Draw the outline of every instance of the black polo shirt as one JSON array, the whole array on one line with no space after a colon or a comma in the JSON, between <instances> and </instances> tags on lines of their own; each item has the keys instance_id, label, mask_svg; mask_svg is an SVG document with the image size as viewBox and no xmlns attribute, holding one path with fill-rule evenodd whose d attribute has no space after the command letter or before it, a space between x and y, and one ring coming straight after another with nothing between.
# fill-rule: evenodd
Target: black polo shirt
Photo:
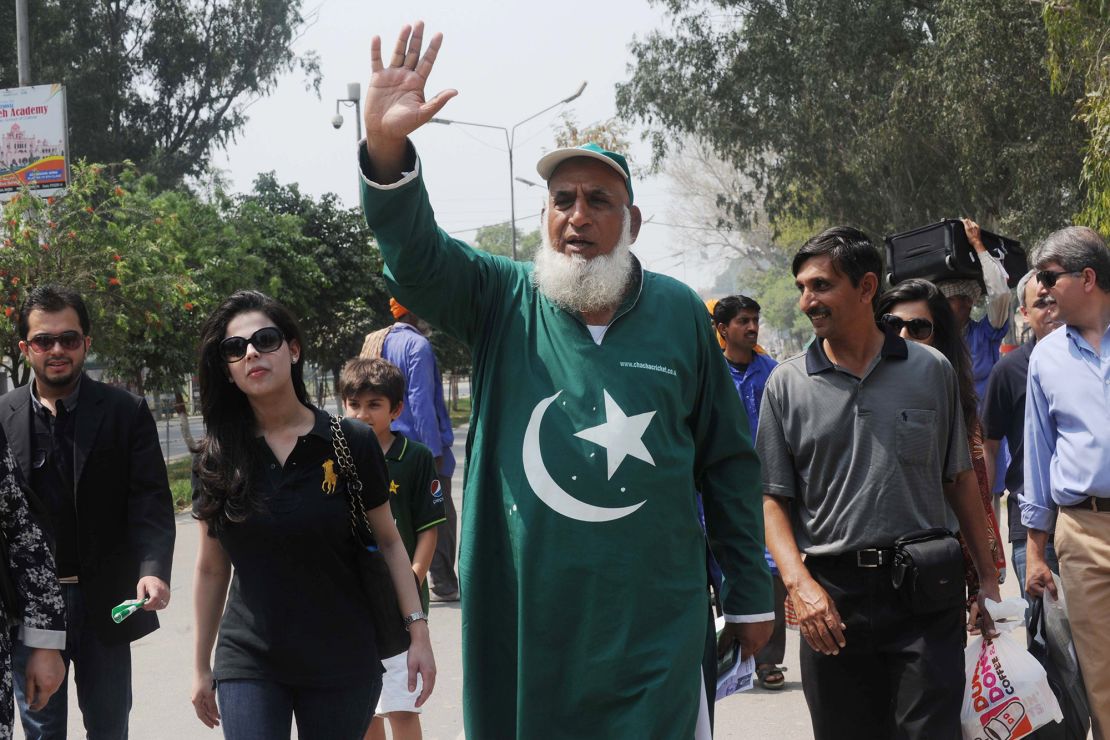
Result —
<instances>
[{"instance_id":1,"label":"black polo shirt","mask_svg":"<svg viewBox=\"0 0 1110 740\"><path fill-rule=\"evenodd\" d=\"M260 489L263 507L240 522L228 524L217 537L235 567L215 654L214 676L217 680L259 679L297 685L332 686L381 674L367 598L363 592L355 565L358 545L352 535L344 481L333 476L337 474L328 414L315 408L316 425L300 439L282 467L262 437L257 438L252 482ZM367 509L387 503L387 473L380 448L367 425L354 421L343 424L363 488L362 497Z\"/></svg>"},{"instance_id":2,"label":"black polo shirt","mask_svg":"<svg viewBox=\"0 0 1110 740\"><path fill-rule=\"evenodd\" d=\"M762 466L764 494L791 499L794 530L799 549L811 555L831 555L872 547L887 547L905 533L933 527L959 528L943 494L943 484L972 467L954 371L942 354L932 348L888 334L880 352L860 378L830 361L818 339L805 352L782 362L770 375L762 401L756 447Z\"/></svg>"},{"instance_id":3,"label":"black polo shirt","mask_svg":"<svg viewBox=\"0 0 1110 740\"><path fill-rule=\"evenodd\" d=\"M984 435L986 439L996 440L1006 439L1011 459L1005 475L1005 484L1009 494L1007 505L1010 542L1026 540L1026 529L1022 523L1018 497L1022 496L1024 485L1024 423L1029 360L1036 341L1025 344L1003 356L992 370L988 383L984 403Z\"/></svg>"}]
</instances>

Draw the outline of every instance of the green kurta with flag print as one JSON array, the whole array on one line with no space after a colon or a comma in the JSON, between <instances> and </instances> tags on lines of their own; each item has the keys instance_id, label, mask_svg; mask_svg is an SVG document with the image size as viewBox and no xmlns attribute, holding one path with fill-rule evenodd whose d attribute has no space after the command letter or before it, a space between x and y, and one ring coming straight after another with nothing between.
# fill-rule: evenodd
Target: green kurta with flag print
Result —
<instances>
[{"instance_id":1,"label":"green kurta with flag print","mask_svg":"<svg viewBox=\"0 0 1110 740\"><path fill-rule=\"evenodd\" d=\"M468 344L473 354L472 405L460 538L465 734L473 740L583 738L671 740L694 737L708 620L704 539L697 520L695 490L703 491L710 536L726 576L725 613L750 616L772 612L771 584L764 558L759 466L748 435L748 426L700 299L680 282L638 268L633 288L598 346L579 318L555 306L531 285L531 265L481 253L438 230L417 165L417 173L386 189L362 184L362 207L381 248L391 289L402 305Z\"/></svg>"}]
</instances>

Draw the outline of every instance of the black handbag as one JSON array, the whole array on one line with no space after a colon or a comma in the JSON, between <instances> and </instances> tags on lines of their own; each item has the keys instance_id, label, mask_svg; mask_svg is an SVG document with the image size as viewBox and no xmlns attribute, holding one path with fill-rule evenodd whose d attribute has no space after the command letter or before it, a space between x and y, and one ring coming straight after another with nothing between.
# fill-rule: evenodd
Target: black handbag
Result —
<instances>
[{"instance_id":1,"label":"black handbag","mask_svg":"<svg viewBox=\"0 0 1110 740\"><path fill-rule=\"evenodd\" d=\"M339 418L332 416L330 420L333 446L340 476L345 480L350 513L350 530L356 542L356 569L370 608L378 657L383 660L401 654L409 649L410 637L401 617L401 610L387 562L378 548L367 519L361 495L362 487Z\"/></svg>"},{"instance_id":2,"label":"black handbag","mask_svg":"<svg viewBox=\"0 0 1110 740\"><path fill-rule=\"evenodd\" d=\"M959 542L951 532L942 528L935 528L910 533L896 540L892 572L892 584L901 595L906 606L915 614L929 614L952 608L964 606L966 592L962 552Z\"/></svg>"},{"instance_id":3,"label":"black handbag","mask_svg":"<svg viewBox=\"0 0 1110 740\"><path fill-rule=\"evenodd\" d=\"M1026 737L1037 740L1086 740L1090 726L1090 713L1082 675L1073 651L1065 649L1070 645L1070 634L1051 634L1045 618L1043 596L1032 601L1027 629L1027 639L1028 651L1044 666L1048 684L1058 702L1064 717L1063 722L1047 724Z\"/></svg>"}]
</instances>

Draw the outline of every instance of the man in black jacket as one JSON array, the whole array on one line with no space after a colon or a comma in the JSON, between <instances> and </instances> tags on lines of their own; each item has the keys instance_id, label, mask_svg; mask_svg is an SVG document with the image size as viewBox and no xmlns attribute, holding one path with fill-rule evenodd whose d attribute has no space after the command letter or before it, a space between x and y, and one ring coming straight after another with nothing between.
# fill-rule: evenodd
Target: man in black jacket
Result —
<instances>
[{"instance_id":1,"label":"man in black jacket","mask_svg":"<svg viewBox=\"0 0 1110 740\"><path fill-rule=\"evenodd\" d=\"M158 628L155 611L168 606L170 572L176 527L164 460L159 447L155 424L144 399L86 377L82 369L91 343L88 313L81 295L56 285L32 288L19 313L20 349L34 371L35 381L0 397L0 421L23 477L31 484L35 505L52 540L67 613L67 642L63 657L67 670L73 662L79 706L91 740L126 739L131 701L131 642ZM66 737L68 696L66 690L58 691L44 708L35 712L27 707L22 664L31 651L20 644L15 650L16 695L28 740ZM111 621L111 607L131 598L148 599L142 610L118 625Z\"/></svg>"}]
</instances>

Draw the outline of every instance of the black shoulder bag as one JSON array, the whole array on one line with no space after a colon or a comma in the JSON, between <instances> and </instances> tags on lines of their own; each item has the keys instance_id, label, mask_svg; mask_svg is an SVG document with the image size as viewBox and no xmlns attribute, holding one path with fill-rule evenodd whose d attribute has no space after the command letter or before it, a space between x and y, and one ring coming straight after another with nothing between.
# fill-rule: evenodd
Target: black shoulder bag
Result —
<instances>
[{"instance_id":1,"label":"black shoulder bag","mask_svg":"<svg viewBox=\"0 0 1110 740\"><path fill-rule=\"evenodd\" d=\"M333 446L340 475L347 482L346 489L350 512L350 528L357 545L356 568L370 607L378 656L382 660L398 655L409 649L410 639L402 620L400 606L388 565L373 537L361 495L362 487L339 418L332 416L330 420Z\"/></svg>"},{"instance_id":2,"label":"black shoulder bag","mask_svg":"<svg viewBox=\"0 0 1110 740\"><path fill-rule=\"evenodd\" d=\"M940 527L909 533L895 541L892 574L892 585L901 595L906 606L915 614L928 614L965 605L965 588L962 551L958 541L952 533Z\"/></svg>"}]
</instances>

